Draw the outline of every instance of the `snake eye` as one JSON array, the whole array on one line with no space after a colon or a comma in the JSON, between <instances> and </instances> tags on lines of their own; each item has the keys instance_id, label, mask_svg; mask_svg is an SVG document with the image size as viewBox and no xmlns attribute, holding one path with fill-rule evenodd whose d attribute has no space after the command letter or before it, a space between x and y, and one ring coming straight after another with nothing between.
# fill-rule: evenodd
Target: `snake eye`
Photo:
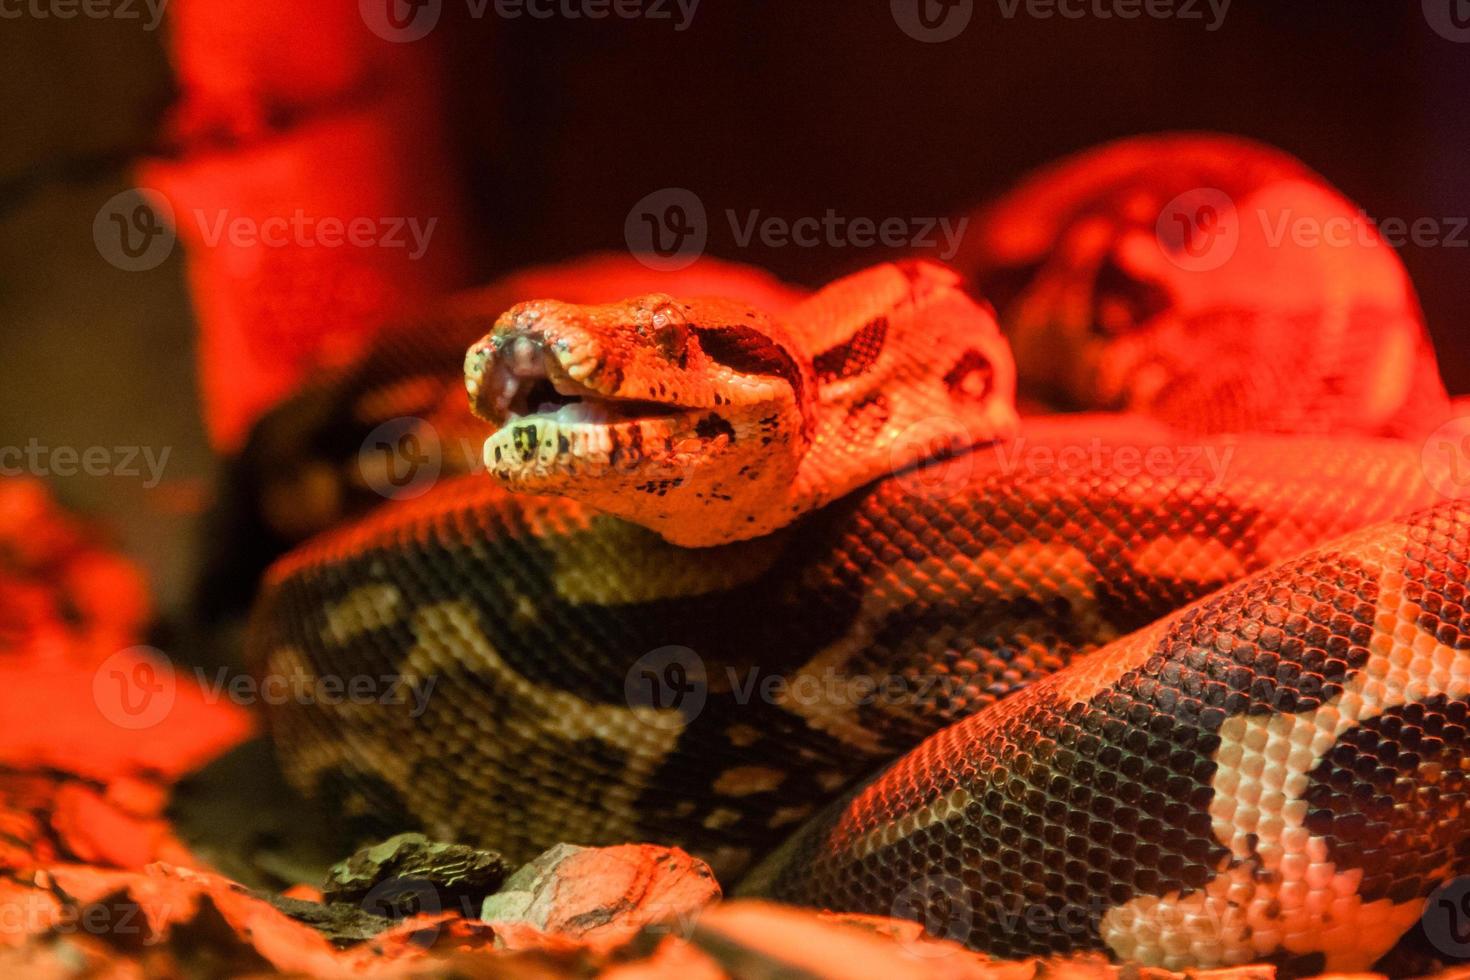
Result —
<instances>
[{"instance_id":1,"label":"snake eye","mask_svg":"<svg viewBox=\"0 0 1470 980\"><path fill-rule=\"evenodd\" d=\"M682 310L675 305L663 305L654 311L652 318L652 335L654 343L663 355L671 360L682 360L686 353L689 334L689 324Z\"/></svg>"}]
</instances>

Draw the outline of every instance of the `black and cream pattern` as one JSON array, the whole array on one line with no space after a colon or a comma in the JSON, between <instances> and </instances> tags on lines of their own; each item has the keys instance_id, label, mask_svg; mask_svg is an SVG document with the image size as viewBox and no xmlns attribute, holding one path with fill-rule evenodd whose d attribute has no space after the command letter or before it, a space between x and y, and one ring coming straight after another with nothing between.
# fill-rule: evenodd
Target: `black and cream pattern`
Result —
<instances>
[{"instance_id":1,"label":"black and cream pattern","mask_svg":"<svg viewBox=\"0 0 1470 980\"><path fill-rule=\"evenodd\" d=\"M1453 502L1361 532L1265 571L1091 655L1004 703L938 733L815 826L759 875L778 898L826 906L889 914L925 876L950 875L959 885L938 898L961 902L966 942L1007 955L1101 948L1123 959L1175 969L1312 958L1330 971L1366 971L1420 918L1424 899L1442 882L1470 871L1470 760L1464 753L1470 678L1470 504Z\"/></svg>"}]
</instances>

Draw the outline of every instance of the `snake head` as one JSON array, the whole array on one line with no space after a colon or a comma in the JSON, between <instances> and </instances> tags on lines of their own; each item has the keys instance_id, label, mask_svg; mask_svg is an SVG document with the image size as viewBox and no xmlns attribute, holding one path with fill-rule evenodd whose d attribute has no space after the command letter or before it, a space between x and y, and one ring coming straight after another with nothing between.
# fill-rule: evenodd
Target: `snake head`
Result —
<instances>
[{"instance_id":1,"label":"snake head","mask_svg":"<svg viewBox=\"0 0 1470 980\"><path fill-rule=\"evenodd\" d=\"M813 429L810 372L794 345L764 313L726 299L680 300L666 294L652 294L610 304L584 305L545 300L517 304L498 318L492 330L466 352L465 381L473 411L496 428L484 444L484 463L490 475L513 492L563 495L652 528L678 543L702 543L709 526L729 523L788 494Z\"/></svg>"},{"instance_id":2,"label":"snake head","mask_svg":"<svg viewBox=\"0 0 1470 980\"><path fill-rule=\"evenodd\" d=\"M706 546L766 534L871 481L1005 437L1015 428L1013 361L987 304L974 301L956 274L930 262L887 263L837 281L784 313L782 324L743 304L721 299L681 300L659 293L606 305L580 305L547 300L515 305L466 354L465 376L472 409L496 428L484 445L484 463L492 477L514 492L564 495L650 528L677 545Z\"/></svg>"}]
</instances>

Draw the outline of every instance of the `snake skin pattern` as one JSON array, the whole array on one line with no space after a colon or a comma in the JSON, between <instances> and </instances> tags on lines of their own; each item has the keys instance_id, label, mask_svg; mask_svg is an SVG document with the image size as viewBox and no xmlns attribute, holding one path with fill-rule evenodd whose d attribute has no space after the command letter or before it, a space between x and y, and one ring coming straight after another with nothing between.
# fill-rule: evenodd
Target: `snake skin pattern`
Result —
<instances>
[{"instance_id":1,"label":"snake skin pattern","mask_svg":"<svg viewBox=\"0 0 1470 980\"><path fill-rule=\"evenodd\" d=\"M681 844L732 876L850 782L921 738L1200 596L1324 540L1433 499L1410 446L1271 437L1232 442L1183 440L1144 420L1032 420L1018 440L1024 458L989 447L861 492L779 533L712 549L679 549L646 530L561 499L512 496L478 475L452 481L309 544L272 570L251 634L255 661L286 677L404 677L402 703L281 705L271 722L286 771L302 789L378 831L418 826L442 838L472 840L524 859L561 840L600 844L643 838ZM1169 452L1172 469L1143 478L1115 462L1118 452ZM1080 450L1086 454L1070 467L1046 463Z\"/></svg>"},{"instance_id":2,"label":"snake skin pattern","mask_svg":"<svg viewBox=\"0 0 1470 980\"><path fill-rule=\"evenodd\" d=\"M1438 883L1470 871L1470 762L1464 751L1470 712L1470 503L1450 502L1353 535L1261 573L1119 641L1015 696L932 737L794 842L761 875L775 894L792 901L872 912L945 900L949 925L968 944L1009 955L1098 948L1143 964L1178 969L1301 957L1331 971L1365 971L1415 923Z\"/></svg>"},{"instance_id":3,"label":"snake skin pattern","mask_svg":"<svg viewBox=\"0 0 1470 980\"><path fill-rule=\"evenodd\" d=\"M995 306L1014 350L1024 395L1039 405L1064 410L1123 410L1147 414L1191 431L1347 432L1420 437L1444 418L1448 406L1415 292L1400 260L1355 206L1305 165L1279 150L1238 138L1177 134L1121 140L1045 167L976 215L954 264Z\"/></svg>"},{"instance_id":4,"label":"snake skin pattern","mask_svg":"<svg viewBox=\"0 0 1470 980\"><path fill-rule=\"evenodd\" d=\"M1183 967L1275 960L1292 973L1369 967L1400 938L1435 884L1464 867L1465 510L1436 503L1417 444L1379 436L1425 432L1447 406L1407 278L1388 249L1358 248L1326 259L1254 243L1245 229L1274 206L1322 216L1341 198L1298 164L1248 143L1177 139L1117 146L1044 175L999 207L965 270L996 298L1029 394L1066 407L1129 408L1134 413L1025 418L1016 437L951 444L941 424L924 454L893 457L871 416L878 397L903 407L908 382L862 378L885 354L873 314L833 317L825 344L770 332L774 344L820 367L824 351L842 349L843 388L784 376L819 419L820 438L781 441L828 461L852 492L810 496L770 533L701 548L700 507L561 484L531 486L507 466L507 447L538 481L562 472L539 428L534 443L473 383L474 401L500 427L488 477L445 455L445 479L370 511L361 485L375 484L351 438L392 412L433 419L432 428L487 435L448 389L442 348L417 361L411 336L386 341L372 367L312 396L315 419L278 419L287 458L333 451L331 504L281 537L311 539L271 567L253 615L248 646L257 670L312 681L374 678L384 695L268 705L273 736L287 777L360 831L417 829L528 859L554 843L676 843L709 860L727 883L783 841L748 886L795 902L923 918L959 940L1002 955L1094 949L1146 964ZM1211 270L1142 260L1163 202L1204 183L1225 189L1242 218L1234 258ZM468 303L436 337L462 349L481 332L510 338L471 353L472 380L547 356L555 341L517 354L527 323L490 327L506 294L493 290L496 308ZM789 319L807 300L766 281L770 307ZM920 359L944 375L959 349ZM620 330L659 305L632 301ZM584 499L509 493L551 489Z\"/></svg>"}]
</instances>

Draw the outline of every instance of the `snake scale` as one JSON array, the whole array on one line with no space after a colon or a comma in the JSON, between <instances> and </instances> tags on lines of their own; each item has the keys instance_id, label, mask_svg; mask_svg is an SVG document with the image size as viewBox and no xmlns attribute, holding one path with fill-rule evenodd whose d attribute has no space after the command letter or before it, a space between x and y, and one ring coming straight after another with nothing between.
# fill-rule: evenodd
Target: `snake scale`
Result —
<instances>
[{"instance_id":1,"label":"snake scale","mask_svg":"<svg viewBox=\"0 0 1470 980\"><path fill-rule=\"evenodd\" d=\"M550 274L557 301L482 291L414 334L387 338L371 366L303 399L315 414L296 434L279 416L264 426L281 459L312 455L328 432L340 463L322 515L295 528L306 540L269 569L248 638L256 669L301 677L398 677L413 697L275 705L269 721L287 775L349 824L376 831L415 828L527 859L552 844L647 840L687 847L747 890L806 905L920 918L962 942L1003 956L1088 950L1171 969L1275 961L1289 974L1369 968L1397 946L1438 884L1470 869L1465 736L1470 694L1470 507L1440 497L1426 479L1418 441L1448 410L1411 289L1388 249L1257 255L1245 202L1278 201L1320 216L1349 206L1318 178L1277 152L1237 141L1179 137L1116 144L1047 171L986 211L958 274L921 260L881 264L808 296L710 264L721 299L670 290L612 291L649 273L606 275L608 259ZM407 411L483 442L483 461L457 457L430 488L370 509L346 454L368 424ZM1137 235L1182 186L1225 186L1241 213L1235 265L1205 271L1148 256ZM443 357L463 353L473 419ZM1022 416L1011 407L1018 382L1006 335L1020 351ZM1089 414L1030 414L1045 403Z\"/></svg>"}]
</instances>

